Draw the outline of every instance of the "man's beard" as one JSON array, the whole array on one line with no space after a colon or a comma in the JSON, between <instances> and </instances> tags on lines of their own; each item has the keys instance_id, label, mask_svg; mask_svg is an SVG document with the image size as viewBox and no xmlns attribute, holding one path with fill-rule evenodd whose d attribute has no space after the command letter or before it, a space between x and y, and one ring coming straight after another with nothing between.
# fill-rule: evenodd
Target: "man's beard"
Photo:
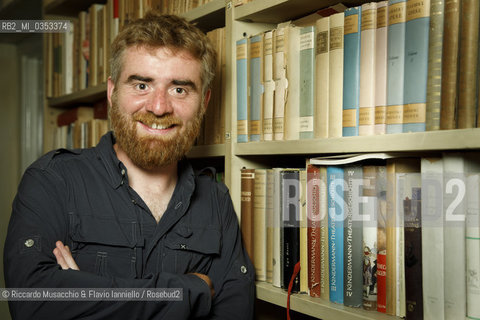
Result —
<instances>
[{"instance_id":1,"label":"man's beard","mask_svg":"<svg viewBox=\"0 0 480 320\"><path fill-rule=\"evenodd\" d=\"M169 114L161 117L156 116L150 112L144 113L137 112L132 115L121 112L114 96L112 98L112 104L110 112L111 125L118 145L127 155L136 166L148 170L160 168L181 160L191 148L200 131L201 126L204 113L204 106L202 105L192 121L184 124L181 119ZM154 123L160 123L167 126L174 124L177 125L177 134L169 137L148 135L140 136L137 131L137 122L139 121L146 125L150 126ZM179 132L182 127L184 127L184 133Z\"/></svg>"}]
</instances>

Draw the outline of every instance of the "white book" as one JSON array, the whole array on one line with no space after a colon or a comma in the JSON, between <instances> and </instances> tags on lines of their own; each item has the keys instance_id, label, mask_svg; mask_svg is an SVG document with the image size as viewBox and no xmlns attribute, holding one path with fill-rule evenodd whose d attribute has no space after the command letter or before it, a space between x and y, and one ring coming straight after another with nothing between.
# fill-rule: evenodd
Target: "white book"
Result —
<instances>
[{"instance_id":1,"label":"white book","mask_svg":"<svg viewBox=\"0 0 480 320\"><path fill-rule=\"evenodd\" d=\"M273 140L273 123L274 101L275 84L273 76L273 44L274 46L273 38L276 31L272 30L266 32L264 36L264 87L263 104L264 108L263 119L263 136L264 140L269 141Z\"/></svg>"},{"instance_id":2,"label":"white book","mask_svg":"<svg viewBox=\"0 0 480 320\"><path fill-rule=\"evenodd\" d=\"M443 157L444 173L444 211L445 217L444 240L444 265L445 293L445 319L464 319L466 314L466 280L465 221L466 206L464 201L457 201L465 195L464 162L463 154L457 153L445 153Z\"/></svg>"},{"instance_id":3,"label":"white book","mask_svg":"<svg viewBox=\"0 0 480 320\"><path fill-rule=\"evenodd\" d=\"M69 27L68 31L64 33L64 52L62 55L64 66L64 71L63 75L64 77L63 90L63 94L69 94L73 92L73 77L75 76L74 71L74 62L72 58L73 57L74 41L74 24L71 22L69 22Z\"/></svg>"},{"instance_id":4,"label":"white book","mask_svg":"<svg viewBox=\"0 0 480 320\"><path fill-rule=\"evenodd\" d=\"M266 281L267 277L267 263L266 259L267 253L267 233L266 235L267 227L266 205L267 181L267 169L255 169L254 199L253 224L253 245L254 249L253 252L255 264L256 280L261 281Z\"/></svg>"},{"instance_id":5,"label":"white book","mask_svg":"<svg viewBox=\"0 0 480 320\"><path fill-rule=\"evenodd\" d=\"M316 98L314 126L314 134L315 138L328 138L329 100L329 39L330 17L325 17L317 20L316 23L316 68L315 72L316 82L315 84Z\"/></svg>"},{"instance_id":6,"label":"white book","mask_svg":"<svg viewBox=\"0 0 480 320\"><path fill-rule=\"evenodd\" d=\"M478 153L472 153L467 156L466 181L466 234L466 275L467 279L466 283L467 287L467 319L480 319L480 228L480 163Z\"/></svg>"},{"instance_id":7,"label":"white book","mask_svg":"<svg viewBox=\"0 0 480 320\"><path fill-rule=\"evenodd\" d=\"M287 27L289 23L288 22L279 25L276 30L275 34L274 59L274 70L273 74L275 82L274 107L274 113L273 126L274 140L284 140L284 121L285 111L286 95L288 83L286 76L286 68L285 47L286 49L285 39L287 32Z\"/></svg>"},{"instance_id":8,"label":"white book","mask_svg":"<svg viewBox=\"0 0 480 320\"><path fill-rule=\"evenodd\" d=\"M286 28L285 39L285 58L287 62L286 76L288 85L287 89L285 109L284 132L284 140L299 140L300 132L299 120L300 114L300 105L299 107L300 96L300 28L291 24Z\"/></svg>"},{"instance_id":9,"label":"white book","mask_svg":"<svg viewBox=\"0 0 480 320\"><path fill-rule=\"evenodd\" d=\"M362 4L361 25L360 66L360 82L359 105L359 136L375 135L375 74L375 56L376 52L375 48L376 40L376 29L377 21L376 17L377 11L377 3L374 2Z\"/></svg>"},{"instance_id":10,"label":"white book","mask_svg":"<svg viewBox=\"0 0 480 320\"><path fill-rule=\"evenodd\" d=\"M344 32L344 13L342 12L330 16L329 59L329 106L328 133L329 137L342 137L342 133L343 95L343 60L344 46L343 42Z\"/></svg>"},{"instance_id":11,"label":"white book","mask_svg":"<svg viewBox=\"0 0 480 320\"><path fill-rule=\"evenodd\" d=\"M424 320L444 320L444 265L443 202L443 159L440 157L432 158L421 158L422 188L422 277L423 299Z\"/></svg>"}]
</instances>

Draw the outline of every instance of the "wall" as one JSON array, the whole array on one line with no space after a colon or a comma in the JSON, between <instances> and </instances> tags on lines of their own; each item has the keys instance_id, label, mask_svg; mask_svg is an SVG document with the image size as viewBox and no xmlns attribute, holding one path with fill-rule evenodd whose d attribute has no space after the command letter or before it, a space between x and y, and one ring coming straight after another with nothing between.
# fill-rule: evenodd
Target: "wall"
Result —
<instances>
[{"instance_id":1,"label":"wall","mask_svg":"<svg viewBox=\"0 0 480 320\"><path fill-rule=\"evenodd\" d=\"M0 43L0 95L1 99L0 108L0 175L1 179L0 188L0 264L0 287L5 287L3 276L3 250L7 227L11 211L11 204L15 195L17 186L19 181L20 149L20 131L19 74L17 47L11 44L6 44ZM0 302L0 319L10 319L6 302Z\"/></svg>"}]
</instances>

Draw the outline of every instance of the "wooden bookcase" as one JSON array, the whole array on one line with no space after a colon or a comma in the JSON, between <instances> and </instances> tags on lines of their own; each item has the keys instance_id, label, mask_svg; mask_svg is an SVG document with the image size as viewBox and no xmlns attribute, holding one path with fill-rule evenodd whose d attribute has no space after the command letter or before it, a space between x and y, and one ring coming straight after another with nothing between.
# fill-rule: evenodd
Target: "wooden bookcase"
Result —
<instances>
[{"instance_id":1,"label":"wooden bookcase","mask_svg":"<svg viewBox=\"0 0 480 320\"><path fill-rule=\"evenodd\" d=\"M256 168L267 168L284 165L305 166L305 159L319 155L362 152L412 152L418 154L431 151L463 151L480 149L480 129L470 129L393 134L377 136L318 139L295 141L280 141L237 143L236 112L236 40L264 31L275 28L277 24L309 14L322 7L327 7L340 2L348 6L359 5L365 1L343 0L326 0L321 2L309 0L256 0L234 7L234 2L226 0L215 0L184 14L187 19L196 22L205 32L220 27L226 27L226 99L225 144L197 146L188 154L194 161L221 162L225 170L225 183L229 188L237 213L240 217L240 171L241 167ZM310 316L325 319L397 319L377 312L369 312L359 309L346 307L319 299L312 298L304 294L292 295L291 309ZM54 125L53 119L59 111L79 102L92 102L105 95L106 85L102 85L64 96L48 99L45 108L45 145L50 145L47 136L51 136ZM106 3L100 0L82 1L82 5L70 6L76 1L66 0L54 0L44 7L44 15L54 15L75 16L79 10L85 10L93 3ZM257 298L286 308L287 294L282 290L274 287L270 284L259 282L257 286Z\"/></svg>"}]
</instances>

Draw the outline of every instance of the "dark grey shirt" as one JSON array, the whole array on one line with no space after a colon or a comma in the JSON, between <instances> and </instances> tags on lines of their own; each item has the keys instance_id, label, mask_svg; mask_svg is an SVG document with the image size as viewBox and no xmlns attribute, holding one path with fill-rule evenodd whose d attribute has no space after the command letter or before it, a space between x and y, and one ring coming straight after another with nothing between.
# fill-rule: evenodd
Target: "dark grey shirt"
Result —
<instances>
[{"instance_id":1,"label":"dark grey shirt","mask_svg":"<svg viewBox=\"0 0 480 320\"><path fill-rule=\"evenodd\" d=\"M179 178L168 207L158 224L142 199L129 185L127 170L117 157L113 149L114 139L112 133L107 133L96 148L69 151L59 150L48 153L29 167L22 178L14 203L4 251L5 277L7 287L68 288L142 288L183 288L183 301L163 301L154 302L138 301L9 302L13 319L186 319L190 318L253 319L254 287L254 269L242 244L237 218L227 188L206 175L195 175L187 161L180 161L178 172ZM52 252L58 239L70 247L80 270L61 270ZM215 295L212 300L207 284L191 272L205 273L212 279Z\"/></svg>"}]
</instances>

